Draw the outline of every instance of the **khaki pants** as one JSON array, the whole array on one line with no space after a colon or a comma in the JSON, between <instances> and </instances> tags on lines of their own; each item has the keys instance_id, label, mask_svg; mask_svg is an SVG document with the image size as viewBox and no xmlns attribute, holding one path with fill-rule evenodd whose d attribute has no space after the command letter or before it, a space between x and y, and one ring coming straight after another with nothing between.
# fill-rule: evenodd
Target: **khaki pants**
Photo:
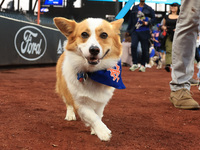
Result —
<instances>
[{"instance_id":1,"label":"khaki pants","mask_svg":"<svg viewBox=\"0 0 200 150\"><path fill-rule=\"evenodd\" d=\"M166 53L165 64L168 65L168 64L171 65L172 63L172 41L171 41L169 36L168 36L165 43L166 49Z\"/></svg>"},{"instance_id":2,"label":"khaki pants","mask_svg":"<svg viewBox=\"0 0 200 150\"><path fill-rule=\"evenodd\" d=\"M193 77L194 71L194 67L195 49L198 30L198 28L200 20L200 1L198 0L182 0L182 5L181 3L179 18L178 18L174 37L172 49L172 70L171 77L172 75L172 80L170 83L170 87L172 91L176 91L183 88L190 90L190 84L188 80L189 80Z\"/></svg>"}]
</instances>

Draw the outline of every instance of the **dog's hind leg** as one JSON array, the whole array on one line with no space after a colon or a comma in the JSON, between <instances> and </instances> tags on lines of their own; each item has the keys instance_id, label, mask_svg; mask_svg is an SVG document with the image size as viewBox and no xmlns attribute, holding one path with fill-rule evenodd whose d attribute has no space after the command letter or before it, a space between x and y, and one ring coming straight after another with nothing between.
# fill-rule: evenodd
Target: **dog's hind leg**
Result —
<instances>
[{"instance_id":1,"label":"dog's hind leg","mask_svg":"<svg viewBox=\"0 0 200 150\"><path fill-rule=\"evenodd\" d=\"M69 105L67 105L66 115L65 120L72 121L72 120L76 120L76 115L75 115L73 106Z\"/></svg>"},{"instance_id":2,"label":"dog's hind leg","mask_svg":"<svg viewBox=\"0 0 200 150\"><path fill-rule=\"evenodd\" d=\"M66 99L64 97L63 95L63 100L66 104L66 109L67 107L65 120L72 121L72 120L76 120L76 116L74 111L74 107L72 105L68 105Z\"/></svg>"}]
</instances>

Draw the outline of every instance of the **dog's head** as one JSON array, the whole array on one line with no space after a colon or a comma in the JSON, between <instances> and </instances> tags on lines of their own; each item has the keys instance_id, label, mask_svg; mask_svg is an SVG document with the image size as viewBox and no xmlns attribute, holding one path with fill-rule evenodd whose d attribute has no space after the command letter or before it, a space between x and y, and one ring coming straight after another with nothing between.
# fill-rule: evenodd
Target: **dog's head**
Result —
<instances>
[{"instance_id":1,"label":"dog's head","mask_svg":"<svg viewBox=\"0 0 200 150\"><path fill-rule=\"evenodd\" d=\"M97 18L90 18L86 19L79 23L75 22L76 21L66 19L61 17L55 17L54 20L55 24L60 31L67 37L68 41L65 48L67 50L75 53L80 55L84 59L87 64L88 65L93 66L97 66L101 65L104 60L104 63L109 60L115 60L115 64L119 59L120 57L122 52L122 48L119 33L120 33L120 29L123 22L123 19L117 20L110 23L105 20Z\"/></svg>"},{"instance_id":2,"label":"dog's head","mask_svg":"<svg viewBox=\"0 0 200 150\"><path fill-rule=\"evenodd\" d=\"M138 11L137 16L137 18L140 18L145 17L144 13L140 11Z\"/></svg>"}]
</instances>

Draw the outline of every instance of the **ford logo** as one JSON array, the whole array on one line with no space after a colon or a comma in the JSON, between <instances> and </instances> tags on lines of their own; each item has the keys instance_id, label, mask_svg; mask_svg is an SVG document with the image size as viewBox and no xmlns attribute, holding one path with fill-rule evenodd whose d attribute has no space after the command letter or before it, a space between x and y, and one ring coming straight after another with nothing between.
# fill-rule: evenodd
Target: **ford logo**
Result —
<instances>
[{"instance_id":1,"label":"ford logo","mask_svg":"<svg viewBox=\"0 0 200 150\"><path fill-rule=\"evenodd\" d=\"M15 36L14 41L15 48L18 54L24 59L30 61L34 61L39 59L44 55L46 51L47 43L46 39L43 33L37 28L33 26L25 26L18 30L18 31Z\"/></svg>"}]
</instances>

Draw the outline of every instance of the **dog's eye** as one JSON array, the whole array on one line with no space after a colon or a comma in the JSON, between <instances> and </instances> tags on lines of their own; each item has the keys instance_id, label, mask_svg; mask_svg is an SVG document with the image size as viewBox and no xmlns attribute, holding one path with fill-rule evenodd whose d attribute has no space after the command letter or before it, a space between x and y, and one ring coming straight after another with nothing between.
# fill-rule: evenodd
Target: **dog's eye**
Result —
<instances>
[{"instance_id":1,"label":"dog's eye","mask_svg":"<svg viewBox=\"0 0 200 150\"><path fill-rule=\"evenodd\" d=\"M83 32L81 35L81 37L85 39L89 37L89 34L87 32Z\"/></svg>"},{"instance_id":2,"label":"dog's eye","mask_svg":"<svg viewBox=\"0 0 200 150\"><path fill-rule=\"evenodd\" d=\"M106 39L108 36L108 34L104 32L100 34L100 36L102 39Z\"/></svg>"}]
</instances>

